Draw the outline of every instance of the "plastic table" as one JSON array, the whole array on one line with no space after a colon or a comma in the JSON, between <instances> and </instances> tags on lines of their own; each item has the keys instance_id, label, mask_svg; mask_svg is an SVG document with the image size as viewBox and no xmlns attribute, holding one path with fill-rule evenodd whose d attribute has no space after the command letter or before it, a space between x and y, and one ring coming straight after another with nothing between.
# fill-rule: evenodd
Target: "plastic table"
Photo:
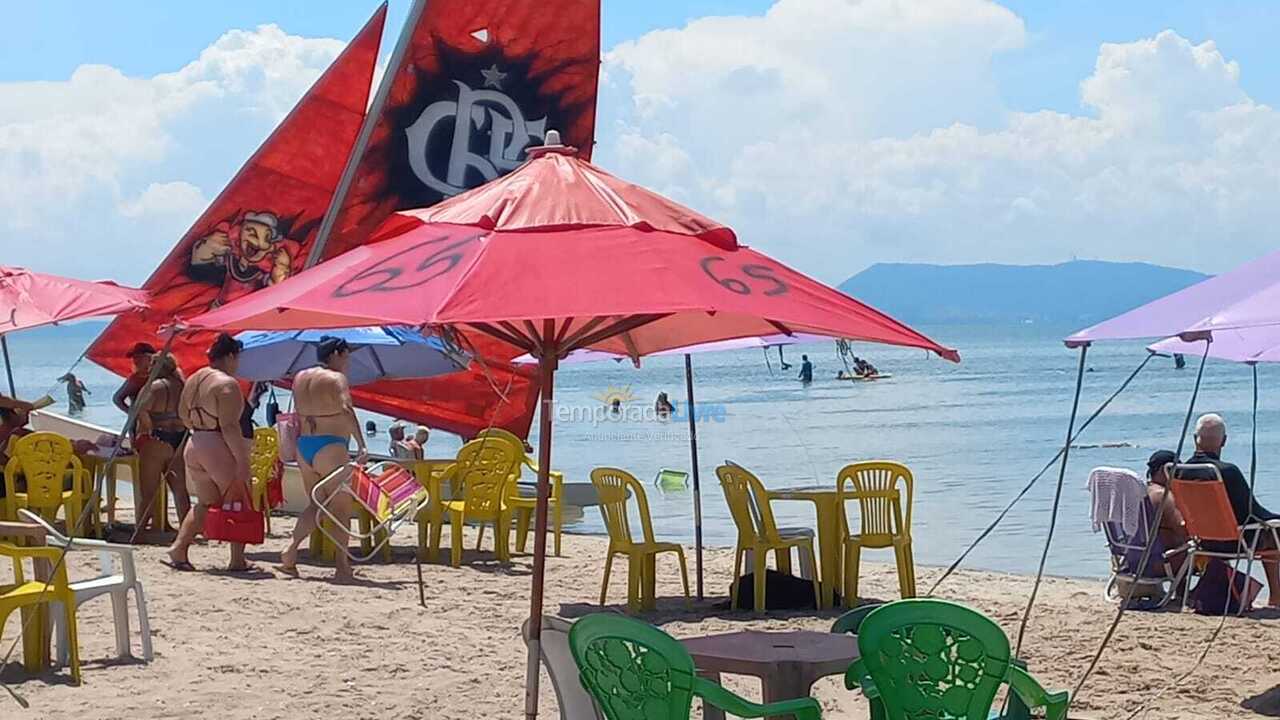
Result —
<instances>
[{"instance_id":1,"label":"plastic table","mask_svg":"<svg viewBox=\"0 0 1280 720\"><path fill-rule=\"evenodd\" d=\"M719 683L721 673L752 675L761 679L764 703L808 697L812 686L817 680L830 675L842 674L859 655L856 635L809 631L772 632L756 631L742 631L680 640L693 658L699 676ZM706 703L703 714L704 720L724 720L724 713Z\"/></svg>"},{"instance_id":2,"label":"plastic table","mask_svg":"<svg viewBox=\"0 0 1280 720\"><path fill-rule=\"evenodd\" d=\"M843 585L843 508L840 490L834 484L826 485L768 490L771 499L790 501L811 501L816 508L817 525L816 530L819 548L819 569L822 607L829 608L834 606L834 592Z\"/></svg>"}]
</instances>

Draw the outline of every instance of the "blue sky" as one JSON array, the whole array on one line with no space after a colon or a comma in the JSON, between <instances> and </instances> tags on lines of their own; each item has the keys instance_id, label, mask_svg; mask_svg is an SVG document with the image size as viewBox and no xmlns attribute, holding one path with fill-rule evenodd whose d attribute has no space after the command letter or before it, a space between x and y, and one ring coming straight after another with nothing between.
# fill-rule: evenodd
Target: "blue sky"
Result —
<instances>
[{"instance_id":1,"label":"blue sky","mask_svg":"<svg viewBox=\"0 0 1280 720\"><path fill-rule=\"evenodd\" d=\"M1271 2L941 0L603 0L603 60L595 162L731 224L744 240L833 284L880 261L1053 263L1074 257L1149 261L1216 272L1273 249L1280 214L1280 65L1275 56L1280 4ZM0 239L6 262L139 283L376 7L372 0L177 2L44 0L7 4L0 13L10 31L0 50L0 203ZM393 45L411 0L392 0L383 53ZM129 248L102 254L85 238Z\"/></svg>"}]
</instances>

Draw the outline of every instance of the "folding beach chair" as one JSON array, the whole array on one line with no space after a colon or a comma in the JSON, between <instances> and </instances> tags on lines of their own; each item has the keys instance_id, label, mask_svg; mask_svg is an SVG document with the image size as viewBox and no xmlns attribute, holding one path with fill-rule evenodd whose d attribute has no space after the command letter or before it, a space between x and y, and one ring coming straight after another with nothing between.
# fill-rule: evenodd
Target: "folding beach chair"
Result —
<instances>
[{"instance_id":1,"label":"folding beach chair","mask_svg":"<svg viewBox=\"0 0 1280 720\"><path fill-rule=\"evenodd\" d=\"M1155 520L1153 508L1148 498L1145 486L1139 477L1130 471L1102 467L1091 470L1089 488L1095 496L1103 490L1098 481L1102 475L1117 484L1109 500L1113 503L1123 501L1133 503L1139 510L1138 522L1131 527L1118 520L1093 517L1095 532L1102 531L1105 535L1110 553L1111 573L1104 589L1104 597L1111 602L1124 601L1135 584L1132 596L1134 600L1155 600L1153 605L1136 605L1136 607L1164 607L1174 595L1188 566L1185 562L1176 574L1171 560L1177 555L1187 550L1186 546L1167 550L1157 534L1152 545L1145 568L1139 568ZM1097 513L1099 501L1090 503Z\"/></svg>"},{"instance_id":2,"label":"folding beach chair","mask_svg":"<svg viewBox=\"0 0 1280 720\"><path fill-rule=\"evenodd\" d=\"M342 548L352 560L362 562L375 557L388 543L399 527L412 520L429 502L428 494L412 472L392 461L383 461L363 468L352 463L337 468L318 483L312 491L312 498L323 517L337 525L341 520L327 507L338 494L345 494L351 497L358 506L368 512L374 521L367 530L363 528L348 534L362 543L360 553L354 553L348 548ZM334 545L338 545L326 522L321 521L318 528Z\"/></svg>"},{"instance_id":3,"label":"folding beach chair","mask_svg":"<svg viewBox=\"0 0 1280 720\"><path fill-rule=\"evenodd\" d=\"M1187 567L1193 567L1197 557L1214 558L1235 563L1240 560L1260 559L1277 560L1276 549L1259 549L1260 540L1267 532L1273 540L1273 548L1280 547L1280 521L1255 522L1238 527L1220 472L1214 464L1176 464L1171 474L1170 486L1176 504L1183 517L1189 537ZM1187 608L1191 594L1189 590L1184 596L1183 608ZM1241 603L1238 614L1242 614L1247 603Z\"/></svg>"}]
</instances>

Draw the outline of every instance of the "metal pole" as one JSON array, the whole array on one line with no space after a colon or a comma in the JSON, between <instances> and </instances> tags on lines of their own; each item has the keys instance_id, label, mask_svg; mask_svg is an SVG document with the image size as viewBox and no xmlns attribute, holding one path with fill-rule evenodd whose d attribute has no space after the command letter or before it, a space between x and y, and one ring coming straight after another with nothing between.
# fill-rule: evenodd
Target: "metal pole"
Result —
<instances>
[{"instance_id":1,"label":"metal pole","mask_svg":"<svg viewBox=\"0 0 1280 720\"><path fill-rule=\"evenodd\" d=\"M6 337L0 333L0 348L3 352L3 357L5 364L10 396L15 399L17 398L11 360L9 354Z\"/></svg>"},{"instance_id":2,"label":"metal pole","mask_svg":"<svg viewBox=\"0 0 1280 720\"><path fill-rule=\"evenodd\" d=\"M535 720L538 712L540 669L540 641L543 605L546 550L547 516L550 483L549 474L551 463L554 376L558 360L558 348L554 346L555 330L553 320L548 319L543 322L543 341L539 366L541 393L537 495L535 510L534 554L531 595L526 683L525 714L527 720Z\"/></svg>"},{"instance_id":3,"label":"metal pole","mask_svg":"<svg viewBox=\"0 0 1280 720\"><path fill-rule=\"evenodd\" d=\"M692 469L695 530L696 578L696 594L699 601L703 600L704 592L702 514L700 491L700 478L697 439L693 374L690 354L684 354L686 382L687 400L687 410L690 439L690 448Z\"/></svg>"},{"instance_id":4,"label":"metal pole","mask_svg":"<svg viewBox=\"0 0 1280 720\"><path fill-rule=\"evenodd\" d=\"M304 268L310 268L320 261L337 218L360 164L362 157L394 82L397 78L400 66L411 44L413 32L427 4L427 0L415 0L411 8L394 50L389 60L385 74L365 117L342 174L323 219L315 241L308 255Z\"/></svg>"}]
</instances>

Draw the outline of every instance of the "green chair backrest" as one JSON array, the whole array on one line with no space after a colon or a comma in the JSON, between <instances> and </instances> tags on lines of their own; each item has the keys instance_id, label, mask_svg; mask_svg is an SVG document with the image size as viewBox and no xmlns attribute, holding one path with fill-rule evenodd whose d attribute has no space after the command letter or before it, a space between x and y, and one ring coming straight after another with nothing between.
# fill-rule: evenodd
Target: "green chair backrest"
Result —
<instances>
[{"instance_id":1,"label":"green chair backrest","mask_svg":"<svg viewBox=\"0 0 1280 720\"><path fill-rule=\"evenodd\" d=\"M914 720L921 717L936 720L986 720L998 688L1008 674L1011 656L1008 639L998 625L981 614L961 605L933 599L912 599L890 603L874 611L863 620L857 634L860 653L867 672L874 681L884 704L888 720Z\"/></svg>"},{"instance_id":2,"label":"green chair backrest","mask_svg":"<svg viewBox=\"0 0 1280 720\"><path fill-rule=\"evenodd\" d=\"M848 611L841 615L832 625L830 632L836 634L858 634L861 624L870 613L882 607L884 603L878 602L871 602Z\"/></svg>"},{"instance_id":3,"label":"green chair backrest","mask_svg":"<svg viewBox=\"0 0 1280 720\"><path fill-rule=\"evenodd\" d=\"M593 697L608 720L685 720L690 717L695 679L695 667L692 659L681 644L660 630L640 621L614 614L592 614L575 621L569 633L570 648L580 672L581 683Z\"/></svg>"}]
</instances>

